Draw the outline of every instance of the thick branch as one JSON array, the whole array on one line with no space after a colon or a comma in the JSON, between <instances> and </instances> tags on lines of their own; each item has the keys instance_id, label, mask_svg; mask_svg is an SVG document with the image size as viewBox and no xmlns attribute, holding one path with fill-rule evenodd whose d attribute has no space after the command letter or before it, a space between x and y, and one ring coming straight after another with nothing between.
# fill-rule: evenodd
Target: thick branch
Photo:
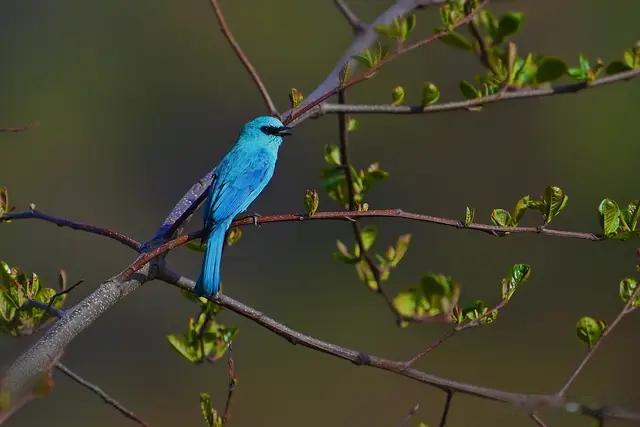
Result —
<instances>
[{"instance_id":1,"label":"thick branch","mask_svg":"<svg viewBox=\"0 0 640 427\"><path fill-rule=\"evenodd\" d=\"M400 106L382 104L378 105L350 105L332 104L326 103L319 106L313 111L317 116L329 113L366 114L416 114L433 113L460 110L467 110L502 101L567 94L575 93L584 90L603 86L614 83L630 80L640 75L640 69L634 69L598 79L590 83L576 83L528 89L523 89L501 92L494 95L467 100L432 105L424 107L419 105L407 106Z\"/></svg>"},{"instance_id":2,"label":"thick branch","mask_svg":"<svg viewBox=\"0 0 640 427\"><path fill-rule=\"evenodd\" d=\"M148 427L149 424L136 415L136 414L127 408L117 400L105 392L99 387L80 376L61 363L59 361L55 366L59 371L74 381L97 395L106 403L112 406L126 417L143 426Z\"/></svg>"},{"instance_id":3,"label":"thick branch","mask_svg":"<svg viewBox=\"0 0 640 427\"><path fill-rule=\"evenodd\" d=\"M27 211L11 212L0 216L0 223L14 220L31 219L37 219L52 223L62 227L68 227L77 230L99 235L104 236L117 241L137 251L140 251L140 243L134 239L120 233L104 227L83 223L68 219L49 215L35 209Z\"/></svg>"},{"instance_id":4,"label":"thick branch","mask_svg":"<svg viewBox=\"0 0 640 427\"><path fill-rule=\"evenodd\" d=\"M451 380L434 375L406 366L405 362L392 360L326 342L295 330L277 321L263 313L223 294L209 298L224 307L252 321L293 343L354 363L359 366L367 366L390 372L440 389L444 391L464 394L484 399L507 403L524 410L530 412L540 407L548 407L596 417L640 421L640 413L634 413L618 407L606 406L595 408L579 403L566 401L562 396L515 393ZM191 291L195 285L194 281L170 270L163 269L158 272L158 279Z\"/></svg>"},{"instance_id":5,"label":"thick branch","mask_svg":"<svg viewBox=\"0 0 640 427\"><path fill-rule=\"evenodd\" d=\"M221 31L224 35L233 49L235 53L247 71L256 85L268 110L271 115L277 115L278 112L265 86L255 68L236 40L226 22L218 0L209 0L214 11L220 27Z\"/></svg>"}]
</instances>

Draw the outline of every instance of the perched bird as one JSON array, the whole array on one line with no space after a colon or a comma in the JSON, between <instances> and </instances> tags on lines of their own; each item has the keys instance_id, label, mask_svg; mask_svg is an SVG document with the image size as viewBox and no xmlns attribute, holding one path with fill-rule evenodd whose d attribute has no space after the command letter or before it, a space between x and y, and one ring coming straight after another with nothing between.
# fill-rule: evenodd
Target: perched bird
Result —
<instances>
[{"instance_id":1,"label":"perched bird","mask_svg":"<svg viewBox=\"0 0 640 427\"><path fill-rule=\"evenodd\" d=\"M269 116L259 116L246 123L242 128L235 144L213 171L213 179L204 208L204 225L207 235L207 245L200 275L195 288L197 294L210 296L218 293L220 289L220 262L226 233L234 217L248 208L269 182L274 172L279 147L283 141L283 136L290 135L289 130L279 119Z\"/></svg>"}]
</instances>

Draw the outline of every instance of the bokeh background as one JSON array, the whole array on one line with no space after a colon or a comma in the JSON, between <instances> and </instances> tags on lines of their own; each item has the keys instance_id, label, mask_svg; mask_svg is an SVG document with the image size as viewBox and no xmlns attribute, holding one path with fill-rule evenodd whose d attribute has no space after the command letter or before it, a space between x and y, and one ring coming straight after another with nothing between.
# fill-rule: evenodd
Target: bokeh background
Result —
<instances>
[{"instance_id":1,"label":"bokeh background","mask_svg":"<svg viewBox=\"0 0 640 427\"><path fill-rule=\"evenodd\" d=\"M111 227L145 240L191 183L210 169L231 145L242 122L264 110L255 89L223 39L207 1L115 0L107 2L4 0L0 17L0 126L15 126L39 120L39 126L22 134L0 134L0 184L8 187L18 209L32 202L45 211ZM369 202L374 207L390 207L459 218L467 205L476 207L476 219L487 222L492 207L510 208L522 194L539 194L549 183L563 186L571 200L553 226L581 230L599 230L595 207L604 196L625 202L639 196L637 120L640 106L640 84L634 81L568 96L491 105L481 113L460 112L421 116L359 117L361 129L352 135L353 160L361 166L380 159L392 178L372 192ZM586 350L573 331L577 317L587 314L610 320L622 306L617 295L618 280L634 273L636 242L592 242L529 236L498 239L482 234L389 219L373 221L382 229L377 248L381 251L401 233L414 234L410 251L387 285L393 292L410 287L427 271L448 273L463 285L463 300L497 300L499 280L515 262L531 263L534 274L491 327L475 329L452 340L418 364L428 372L483 385L523 392L552 392L562 384ZM427 324L398 329L381 299L358 281L352 268L332 259L336 239L351 240L347 224L314 222L246 228L243 240L224 254L224 282L228 294L302 331L336 343L393 358L406 358L443 333L447 326ZM437 424L445 397L441 391L390 374L353 365L291 344L232 313L224 313L221 320L241 328L234 347L239 379L232 415L233 426L383 426L396 425L414 404L421 404L414 420ZM215 405L222 408L226 394L226 364L194 366L182 359L166 343L165 334L182 331L195 308L170 286L153 281L108 312L70 345L63 359L68 366L114 395L155 426L202 426L197 393L211 392ZM283 110L290 86L309 93L325 75L348 44L352 33L330 1L244 1L223 1L229 23ZM579 53L612 61L637 41L638 1L588 2L569 0L561 2L500 2L493 10L524 10L527 24L516 38L520 50L556 54L575 64ZM133 259L130 251L114 242L32 220L1 226L0 259L38 273L51 285L59 268L66 268L71 280L87 281L68 301L78 300ZM320 187L323 145L337 140L335 116L306 121L282 147L277 173L267 190L251 209L262 214L302 211L304 189ZM445 100L459 99L457 83L482 71L473 56L436 43L406 56L348 95L353 102L388 102L392 86L404 84L410 99L417 100L423 80L437 82ZM594 358L569 394L587 403L609 402L639 409L637 318L627 318ZM13 426L98 426L133 425L94 395L56 373L55 393L27 406L8 423ZM506 405L455 395L448 426L507 426L532 424L523 412ZM172 266L192 276L198 275L199 254L181 248L170 255ZM0 363L5 368L33 339L0 338ZM351 0L352 7L367 20L391 4L381 0ZM550 425L579 426L590 424L587 418L542 411ZM418 32L427 33L437 24L436 8L418 13ZM321 210L337 206L321 192Z\"/></svg>"}]
</instances>

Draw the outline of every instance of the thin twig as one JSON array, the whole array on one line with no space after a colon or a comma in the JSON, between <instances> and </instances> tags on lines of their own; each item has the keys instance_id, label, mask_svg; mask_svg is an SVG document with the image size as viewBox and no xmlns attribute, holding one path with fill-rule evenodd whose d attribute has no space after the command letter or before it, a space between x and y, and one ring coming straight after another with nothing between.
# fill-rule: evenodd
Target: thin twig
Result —
<instances>
[{"instance_id":1,"label":"thin twig","mask_svg":"<svg viewBox=\"0 0 640 427\"><path fill-rule=\"evenodd\" d=\"M139 424L145 427L149 427L149 424L143 420L130 410L114 398L105 392L99 387L83 378L71 370L63 364L58 361L54 367L77 383L83 386L102 398L104 402L112 406L120 412L126 417Z\"/></svg>"},{"instance_id":2,"label":"thin twig","mask_svg":"<svg viewBox=\"0 0 640 427\"><path fill-rule=\"evenodd\" d=\"M564 396L569 388L575 381L593 355L607 336L610 335L613 330L626 315L631 313L638 307L633 304L635 300L640 297L640 285L634 291L629 299L617 316L610 325L608 325L597 341L591 346L582 360L571 374L566 382L558 392L558 396Z\"/></svg>"},{"instance_id":3,"label":"thin twig","mask_svg":"<svg viewBox=\"0 0 640 427\"><path fill-rule=\"evenodd\" d=\"M254 322L287 340L291 343L300 345L353 363L360 366L367 366L390 372L435 387L444 391L449 391L510 404L528 412L539 407L548 407L594 417L598 417L640 421L640 413L631 412L619 407L605 406L595 408L584 404L568 401L563 397L556 394L547 395L516 393L455 381L427 373L414 368L407 367L405 362L387 359L371 354L330 343L297 331L277 321L263 313L223 294L219 294L210 300ZM195 281L163 267L158 273L157 278L180 288L192 291L195 285Z\"/></svg>"},{"instance_id":4,"label":"thin twig","mask_svg":"<svg viewBox=\"0 0 640 427\"><path fill-rule=\"evenodd\" d=\"M6 213L0 217L0 223L9 221L27 219L37 219L52 223L62 227L68 227L75 230L84 231L93 234L104 236L117 241L137 251L140 251L140 243L134 239L120 233L107 228L83 223L68 219L54 216L46 214L33 208L32 210Z\"/></svg>"},{"instance_id":5,"label":"thin twig","mask_svg":"<svg viewBox=\"0 0 640 427\"><path fill-rule=\"evenodd\" d=\"M210 0L210 3L216 15L221 31L229 42L236 55L243 65L256 85L270 114L273 115L279 115L276 107L259 75L247 56L243 51L233 35L226 21L218 0Z\"/></svg>"},{"instance_id":6,"label":"thin twig","mask_svg":"<svg viewBox=\"0 0 640 427\"><path fill-rule=\"evenodd\" d=\"M383 104L377 105L322 104L314 111L312 115L321 115L331 113L364 114L422 114L461 110L468 110L496 102L575 93L584 90L600 87L611 84L630 80L640 76L640 69L635 69L600 78L589 83L582 82L559 85L553 85L537 88L528 88L505 91L496 94L463 101L456 101L432 105L424 107L420 105L406 106L399 106Z\"/></svg>"},{"instance_id":7,"label":"thin twig","mask_svg":"<svg viewBox=\"0 0 640 427\"><path fill-rule=\"evenodd\" d=\"M55 294L50 298L48 303L47 306L47 311L48 311L52 308L54 303L57 298L70 292L75 288L85 282L82 280L80 280L70 287L59 292Z\"/></svg>"},{"instance_id":8,"label":"thin twig","mask_svg":"<svg viewBox=\"0 0 640 427\"><path fill-rule=\"evenodd\" d=\"M444 406L442 415L440 420L439 427L445 427L447 420L451 403L453 396L454 393L450 390L448 390L446 394L446 398Z\"/></svg>"},{"instance_id":9,"label":"thin twig","mask_svg":"<svg viewBox=\"0 0 640 427\"><path fill-rule=\"evenodd\" d=\"M346 3L345 0L334 0L336 6L347 21L350 25L356 35L361 33L366 30L366 25L359 19Z\"/></svg>"},{"instance_id":10,"label":"thin twig","mask_svg":"<svg viewBox=\"0 0 640 427\"><path fill-rule=\"evenodd\" d=\"M408 412L403 418L398 425L398 427L406 427L409 423L415 414L419 409L420 407L419 403L416 403Z\"/></svg>"},{"instance_id":11,"label":"thin twig","mask_svg":"<svg viewBox=\"0 0 640 427\"><path fill-rule=\"evenodd\" d=\"M540 427L547 427L547 426L544 422L538 415L533 412L532 411L529 415L530 418Z\"/></svg>"},{"instance_id":12,"label":"thin twig","mask_svg":"<svg viewBox=\"0 0 640 427\"><path fill-rule=\"evenodd\" d=\"M231 408L232 398L237 385L237 381L236 366L235 361L232 354L232 346L233 345L229 344L228 353L229 354L228 361L228 375L229 379L228 388L227 398L222 418L223 422L222 424L226 426L231 416Z\"/></svg>"},{"instance_id":13,"label":"thin twig","mask_svg":"<svg viewBox=\"0 0 640 427\"><path fill-rule=\"evenodd\" d=\"M36 307L43 310L53 316L59 319L64 316L64 310L61 310L47 304L35 300L29 299L24 306L28 307L31 306Z\"/></svg>"}]
</instances>

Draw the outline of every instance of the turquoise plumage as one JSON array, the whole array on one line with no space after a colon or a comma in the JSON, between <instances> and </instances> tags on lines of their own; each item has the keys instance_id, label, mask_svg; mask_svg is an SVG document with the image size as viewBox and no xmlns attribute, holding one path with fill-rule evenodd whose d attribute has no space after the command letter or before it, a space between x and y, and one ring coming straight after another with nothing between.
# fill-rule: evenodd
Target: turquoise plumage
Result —
<instances>
[{"instance_id":1,"label":"turquoise plumage","mask_svg":"<svg viewBox=\"0 0 640 427\"><path fill-rule=\"evenodd\" d=\"M279 119L269 116L260 116L248 122L243 126L235 144L213 171L213 180L204 207L204 224L207 235L207 247L203 261L201 273L195 288L197 294L210 296L218 293L220 289L221 256L227 230L234 218L251 204L263 190L270 180L274 172L279 148L285 135L289 135L288 128Z\"/></svg>"}]
</instances>

